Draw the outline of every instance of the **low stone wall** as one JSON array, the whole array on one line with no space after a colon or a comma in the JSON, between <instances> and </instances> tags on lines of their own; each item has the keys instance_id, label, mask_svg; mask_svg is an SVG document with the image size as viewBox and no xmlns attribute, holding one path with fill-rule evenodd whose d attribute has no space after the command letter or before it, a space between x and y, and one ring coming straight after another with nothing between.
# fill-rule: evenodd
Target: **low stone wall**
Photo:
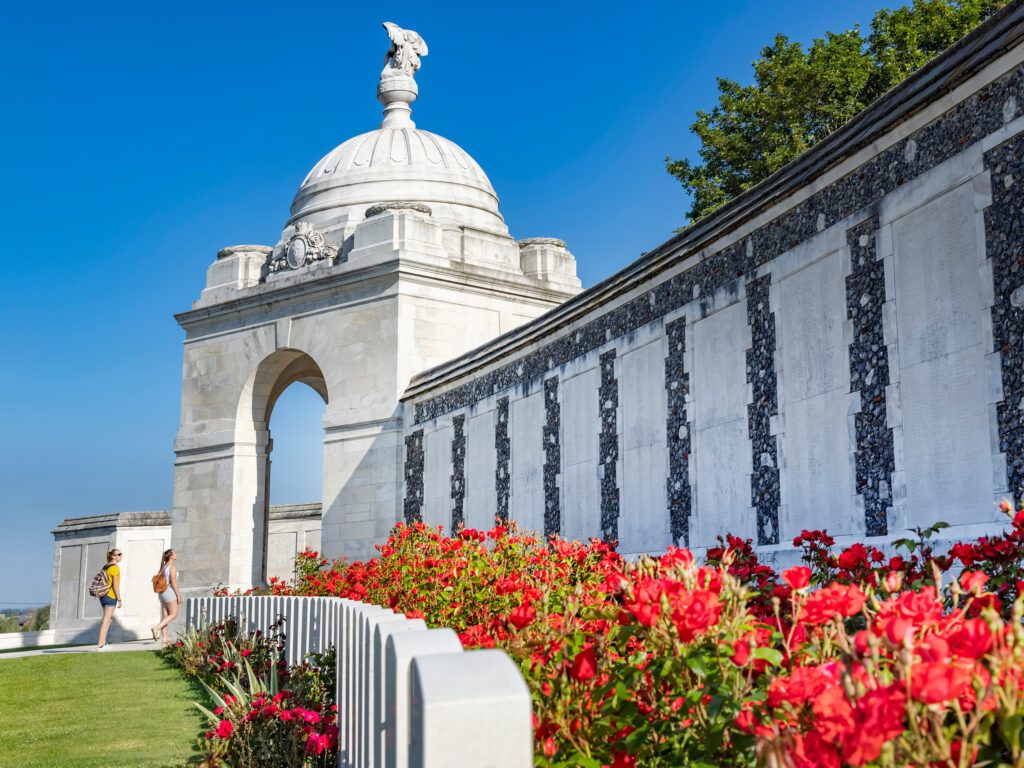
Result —
<instances>
[{"instance_id":1,"label":"low stone wall","mask_svg":"<svg viewBox=\"0 0 1024 768\"><path fill-rule=\"evenodd\" d=\"M546 534L619 539L621 553L661 552L674 543L702 551L727 532L752 539L767 557L788 553L790 540L804 528L826 528L841 541L872 539L876 545L941 519L953 525L945 535L968 539L1002 524L996 502L1024 488L1024 238L1019 228L1024 200L1024 5L1007 9L790 166L627 268L536 321L414 379L405 397L404 513L406 520L483 528L508 518Z\"/></svg>"},{"instance_id":2,"label":"low stone wall","mask_svg":"<svg viewBox=\"0 0 1024 768\"><path fill-rule=\"evenodd\" d=\"M56 638L56 634L53 629L49 630L5 633L0 633L0 650L7 650L17 648L27 648L57 644Z\"/></svg>"}]
</instances>

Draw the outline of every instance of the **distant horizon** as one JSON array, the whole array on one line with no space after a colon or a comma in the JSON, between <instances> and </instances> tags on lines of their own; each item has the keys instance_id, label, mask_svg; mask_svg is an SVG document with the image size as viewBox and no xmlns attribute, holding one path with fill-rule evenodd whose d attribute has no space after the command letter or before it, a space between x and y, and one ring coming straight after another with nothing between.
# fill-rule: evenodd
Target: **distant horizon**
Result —
<instances>
[{"instance_id":1,"label":"distant horizon","mask_svg":"<svg viewBox=\"0 0 1024 768\"><path fill-rule=\"evenodd\" d=\"M0 385L8 437L0 450L3 584L0 607L43 607L50 602L55 527L66 518L119 512L171 509L175 434L179 416L183 333L172 318L196 300L218 249L238 243L276 244L296 189L317 160L346 139L377 128L381 116L374 90L388 40L380 22L393 21L421 33L430 48L418 77L420 92L412 116L418 127L443 135L463 147L487 172L514 237L561 237L576 257L584 287L592 286L664 242L685 222L689 198L664 167L665 156L696 158L699 142L688 130L697 110L714 108L717 76L751 82L751 63L778 31L799 42L868 23L880 3L858 0L840 7L801 0L773 5L731 1L693 9L662 2L632 14L597 14L586 8L527 2L511 13L464 2L430 6L402 2L381 10L320 3L289 16L274 4L180 5L171 10L124 4L95 9L69 3L9 10L0 48L8 77L0 91L14 118L0 128L6 147L0 215L20 251L9 263L10 293L0 309L9 374ZM275 406L272 504L316 501L321 495L323 401L307 387L290 387Z\"/></svg>"}]
</instances>

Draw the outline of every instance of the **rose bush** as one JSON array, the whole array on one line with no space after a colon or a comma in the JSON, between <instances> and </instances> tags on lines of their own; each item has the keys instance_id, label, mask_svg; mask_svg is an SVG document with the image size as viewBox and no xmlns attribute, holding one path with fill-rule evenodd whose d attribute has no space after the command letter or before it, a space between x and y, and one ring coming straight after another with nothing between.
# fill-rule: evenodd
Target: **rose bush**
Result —
<instances>
[{"instance_id":1,"label":"rose bush","mask_svg":"<svg viewBox=\"0 0 1024 768\"><path fill-rule=\"evenodd\" d=\"M453 627L467 647L501 647L517 660L534 700L537 766L820 766L863 765L960 767L976 764L1024 766L1024 631L1021 626L1024 514L1003 505L1011 524L1006 534L956 546L939 556L927 544L939 525L899 544L905 556L887 557L877 549L857 544L837 552L825 531L805 531L795 541L806 564L778 573L758 562L750 542L728 536L699 564L687 550L673 548L661 557L627 562L604 542L545 541L505 524L488 531L462 530L452 537L420 524L397 526L377 557L365 563L328 562L311 551L299 556L294 583L274 581L269 591L276 594L333 595L385 605L435 626ZM954 564L968 569L957 579L942 581Z\"/></svg>"},{"instance_id":2,"label":"rose bush","mask_svg":"<svg viewBox=\"0 0 1024 768\"><path fill-rule=\"evenodd\" d=\"M209 729L197 740L203 768L235 766L239 768L326 768L337 763L337 711L334 703L336 659L333 649L324 655L310 655L304 664L288 667L281 656L285 645L284 618L278 618L265 636L257 630L244 635L232 618L198 629L191 628L164 652L168 659L199 679L212 702L212 709L196 704L209 720Z\"/></svg>"}]
</instances>

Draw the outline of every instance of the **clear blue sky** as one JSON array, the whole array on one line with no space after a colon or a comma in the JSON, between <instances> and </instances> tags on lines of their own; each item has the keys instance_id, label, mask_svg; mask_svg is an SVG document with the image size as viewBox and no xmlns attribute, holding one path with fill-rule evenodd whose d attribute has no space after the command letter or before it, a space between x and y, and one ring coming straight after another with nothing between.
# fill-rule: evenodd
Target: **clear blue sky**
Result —
<instances>
[{"instance_id":1,"label":"clear blue sky","mask_svg":"<svg viewBox=\"0 0 1024 768\"><path fill-rule=\"evenodd\" d=\"M697 142L688 130L696 110L714 106L716 75L749 81L750 63L778 31L801 41L868 22L880 0L744 2L706 3L173 3L8 3L0 14L0 222L5 235L0 459L0 604L50 601L53 530L64 517L171 507L173 450L180 409L181 332L172 317L197 298L218 249L236 243L276 243L298 184L319 158L350 136L376 128L381 116L374 89L388 41L380 22L388 20L418 31L429 45L413 115L418 127L444 135L464 147L488 173L514 237L558 236L576 255L583 286L592 285L668 238L684 220L689 200L664 169L665 155L696 157ZM320 402L310 390L293 386L274 412L274 504L319 499Z\"/></svg>"}]
</instances>

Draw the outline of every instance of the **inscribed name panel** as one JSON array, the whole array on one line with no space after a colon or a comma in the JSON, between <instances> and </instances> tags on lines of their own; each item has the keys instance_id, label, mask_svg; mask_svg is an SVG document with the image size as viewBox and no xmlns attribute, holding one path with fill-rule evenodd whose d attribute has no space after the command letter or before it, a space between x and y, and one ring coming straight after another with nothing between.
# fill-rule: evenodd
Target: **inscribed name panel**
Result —
<instances>
[{"instance_id":1,"label":"inscribed name panel","mask_svg":"<svg viewBox=\"0 0 1024 768\"><path fill-rule=\"evenodd\" d=\"M78 619L79 601L89 585L80 583L82 568L82 545L62 545L59 550L58 603L56 619ZM91 582L93 575L87 572L86 578ZM87 597L88 601L96 598Z\"/></svg>"},{"instance_id":2,"label":"inscribed name panel","mask_svg":"<svg viewBox=\"0 0 1024 768\"><path fill-rule=\"evenodd\" d=\"M665 479L667 475L665 366L666 346L663 341L650 343L621 357L621 411L623 442L623 468L621 480L621 503L618 526L620 554L661 553L672 544L667 506Z\"/></svg>"},{"instance_id":3,"label":"inscribed name panel","mask_svg":"<svg viewBox=\"0 0 1024 768\"><path fill-rule=\"evenodd\" d=\"M900 370L907 511L911 525L927 526L940 520L953 524L962 524L991 521L994 516L991 450L983 371L983 347L980 345Z\"/></svg>"},{"instance_id":4,"label":"inscribed name panel","mask_svg":"<svg viewBox=\"0 0 1024 768\"><path fill-rule=\"evenodd\" d=\"M452 522L452 513L451 482L452 468L451 451L453 436L453 428L451 422L444 422L424 431L424 495L423 522L432 526L443 525L446 531L451 529Z\"/></svg>"},{"instance_id":5,"label":"inscribed name panel","mask_svg":"<svg viewBox=\"0 0 1024 768\"><path fill-rule=\"evenodd\" d=\"M850 434L849 397L849 352L844 340L846 293L842 254L837 251L782 279L778 284L780 312L776 313L779 325L779 352L781 360L779 401L785 429L780 437L785 459L780 469L781 499L784 509L780 541L791 537L804 528L822 527L821 518L827 516L829 531L841 534L864 533L863 514L856 511L853 469L854 437Z\"/></svg>"},{"instance_id":6,"label":"inscribed name panel","mask_svg":"<svg viewBox=\"0 0 1024 768\"><path fill-rule=\"evenodd\" d=\"M844 331L846 298L841 253L837 251L781 280L778 285L780 311L776 313L779 330L778 348L781 355L780 404L792 403L833 390L849 388L849 354L844 341Z\"/></svg>"},{"instance_id":7,"label":"inscribed name panel","mask_svg":"<svg viewBox=\"0 0 1024 768\"><path fill-rule=\"evenodd\" d=\"M466 433L466 493L464 511L464 519L466 527L481 530L488 530L495 526L495 516L497 511L496 478L497 459L495 444L495 410L490 410L467 419Z\"/></svg>"},{"instance_id":8,"label":"inscribed name panel","mask_svg":"<svg viewBox=\"0 0 1024 768\"><path fill-rule=\"evenodd\" d=\"M562 535L568 539L585 539L601 535L599 479L597 473L597 463L599 430L598 399L601 373L596 369L592 368L561 383L562 466Z\"/></svg>"},{"instance_id":9,"label":"inscribed name panel","mask_svg":"<svg viewBox=\"0 0 1024 768\"><path fill-rule=\"evenodd\" d=\"M982 214L975 211L972 185L965 184L898 219L892 225L894 254L895 294L900 366L908 367L983 343L982 293L978 268L983 256Z\"/></svg>"},{"instance_id":10,"label":"inscribed name panel","mask_svg":"<svg viewBox=\"0 0 1024 768\"><path fill-rule=\"evenodd\" d=\"M692 336L694 353L691 385L695 410L695 419L698 429L741 419L745 422L747 418L746 350L750 345L745 301L738 301L694 323Z\"/></svg>"},{"instance_id":11,"label":"inscribed name panel","mask_svg":"<svg viewBox=\"0 0 1024 768\"><path fill-rule=\"evenodd\" d=\"M276 577L282 579L292 579L294 570L294 558L298 551L298 536L296 531L280 531L268 534L268 551L267 578Z\"/></svg>"},{"instance_id":12,"label":"inscribed name panel","mask_svg":"<svg viewBox=\"0 0 1024 768\"><path fill-rule=\"evenodd\" d=\"M86 562L85 571L86 584L83 585L83 592L93 577L106 563L106 554L112 545L109 541L86 544L85 553ZM102 616L102 610L98 599L90 597L86 594L82 617L87 619L92 618L98 618Z\"/></svg>"},{"instance_id":13,"label":"inscribed name panel","mask_svg":"<svg viewBox=\"0 0 1024 768\"><path fill-rule=\"evenodd\" d=\"M121 565L123 584L123 599L133 606L156 605L152 582L152 578L159 570L165 543L163 538L157 539L143 539L126 541L123 546L124 556Z\"/></svg>"},{"instance_id":14,"label":"inscribed name panel","mask_svg":"<svg viewBox=\"0 0 1024 768\"><path fill-rule=\"evenodd\" d=\"M694 442L696 522L691 534L691 545L695 547L717 546L716 536L729 533L745 538L757 538L756 516L751 503L751 458L746 420L728 422L696 431Z\"/></svg>"},{"instance_id":15,"label":"inscribed name panel","mask_svg":"<svg viewBox=\"0 0 1024 768\"><path fill-rule=\"evenodd\" d=\"M729 532L745 538L756 538L756 521L751 504L751 451L748 430L746 367L746 349L748 345L746 301L739 301L695 323L692 332L694 353L691 377L695 420L693 444L696 528L691 544L698 547L715 546L715 535Z\"/></svg>"},{"instance_id":16,"label":"inscribed name panel","mask_svg":"<svg viewBox=\"0 0 1024 768\"><path fill-rule=\"evenodd\" d=\"M780 541L788 540L804 529L826 528L830 534L865 534L864 514L854 500L856 495L852 453L854 449L848 413L850 395L840 388L825 393L785 405L784 413L786 428L783 438L785 462L780 475L781 499L786 512L780 523Z\"/></svg>"},{"instance_id":17,"label":"inscribed name panel","mask_svg":"<svg viewBox=\"0 0 1024 768\"><path fill-rule=\"evenodd\" d=\"M543 390L539 388L534 393L510 404L511 476L510 517L527 530L538 532L543 536L544 531L543 434L545 415Z\"/></svg>"}]
</instances>

